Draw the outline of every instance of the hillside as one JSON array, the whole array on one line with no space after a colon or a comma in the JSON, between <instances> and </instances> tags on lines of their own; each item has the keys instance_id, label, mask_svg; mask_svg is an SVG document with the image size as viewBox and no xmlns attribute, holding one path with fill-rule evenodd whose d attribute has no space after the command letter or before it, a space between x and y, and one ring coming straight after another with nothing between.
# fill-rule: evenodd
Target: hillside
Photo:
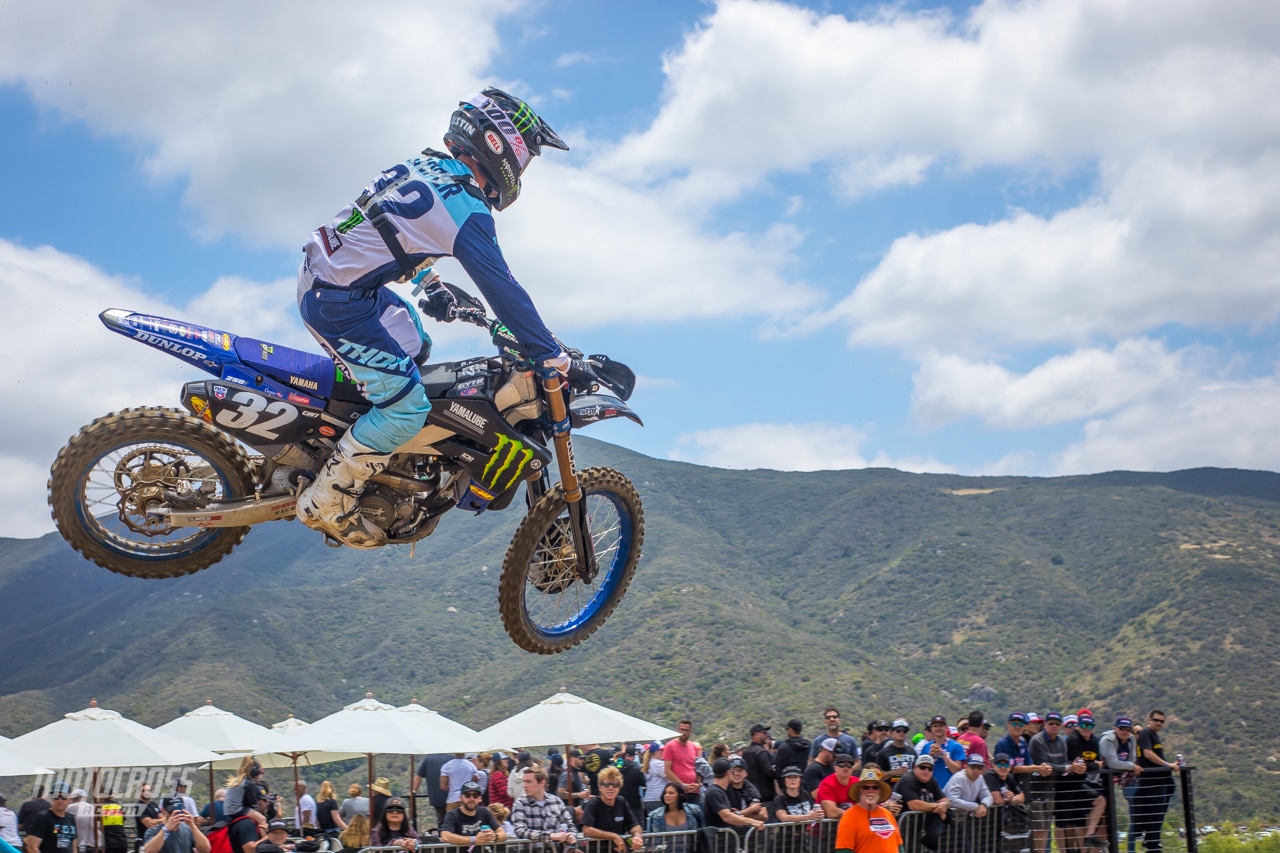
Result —
<instances>
[{"instance_id":1,"label":"hillside","mask_svg":"<svg viewBox=\"0 0 1280 853\"><path fill-rule=\"evenodd\" d=\"M584 646L552 659L526 655L507 641L496 607L498 567L519 515L450 516L410 562L408 548L366 553L332 550L298 524L258 528L229 560L193 577L156 583L119 578L78 558L60 539L0 540L0 734L15 736L89 700L155 726L211 696L218 705L265 724L293 714L313 720L370 691L398 705L412 698L479 729L566 686L580 695L665 723L690 714L700 740L744 739L748 724L800 716L817 728L821 706L834 701L858 727L869 718L905 714L911 721L983 707L995 719L1011 710L1090 707L1103 718L1160 707L1169 712L1168 742L1200 768L1199 799L1204 819L1280 815L1280 755L1268 738L1279 658L1280 474L1209 469L1162 474L1119 473L1054 479L978 478L871 470L806 473L720 470L652 459L588 439L576 439L580 464L612 464L633 477L645 500L648 535L637 581L611 622Z\"/></svg>"}]
</instances>

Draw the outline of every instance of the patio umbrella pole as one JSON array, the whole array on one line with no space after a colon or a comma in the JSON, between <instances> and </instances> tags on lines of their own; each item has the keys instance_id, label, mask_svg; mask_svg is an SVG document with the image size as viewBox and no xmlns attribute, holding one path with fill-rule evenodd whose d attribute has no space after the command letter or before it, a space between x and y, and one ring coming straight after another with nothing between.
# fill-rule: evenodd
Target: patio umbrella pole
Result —
<instances>
[{"instance_id":1,"label":"patio umbrella pole","mask_svg":"<svg viewBox=\"0 0 1280 853\"><path fill-rule=\"evenodd\" d=\"M100 838L105 843L105 831L103 827L103 818L98 803L98 790L99 768L94 767L92 777L92 786L90 790L90 799L94 807L94 813L95 835L93 848L96 852L102 849L102 845L97 844Z\"/></svg>"},{"instance_id":2,"label":"patio umbrella pole","mask_svg":"<svg viewBox=\"0 0 1280 853\"><path fill-rule=\"evenodd\" d=\"M370 828L372 832L373 816L373 805L374 763L374 753L367 753L367 772L370 812Z\"/></svg>"},{"instance_id":3,"label":"patio umbrella pole","mask_svg":"<svg viewBox=\"0 0 1280 853\"><path fill-rule=\"evenodd\" d=\"M415 755L409 754L409 791L411 824L417 832L418 826L416 804L417 798L413 789L414 763Z\"/></svg>"}]
</instances>

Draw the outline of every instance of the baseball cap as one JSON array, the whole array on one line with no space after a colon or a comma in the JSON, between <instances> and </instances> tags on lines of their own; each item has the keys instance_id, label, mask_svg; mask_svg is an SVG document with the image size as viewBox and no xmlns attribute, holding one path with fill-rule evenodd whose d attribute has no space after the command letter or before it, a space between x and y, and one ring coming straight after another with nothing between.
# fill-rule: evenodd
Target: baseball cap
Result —
<instances>
[{"instance_id":1,"label":"baseball cap","mask_svg":"<svg viewBox=\"0 0 1280 853\"><path fill-rule=\"evenodd\" d=\"M569 750L568 757L579 758L583 757L583 751L577 748Z\"/></svg>"},{"instance_id":2,"label":"baseball cap","mask_svg":"<svg viewBox=\"0 0 1280 853\"><path fill-rule=\"evenodd\" d=\"M285 820L276 818L269 821L267 825L267 832L278 830L283 830L287 832L289 830L289 826Z\"/></svg>"},{"instance_id":3,"label":"baseball cap","mask_svg":"<svg viewBox=\"0 0 1280 853\"><path fill-rule=\"evenodd\" d=\"M948 726L948 735L953 738L958 736L959 732L958 728L954 726Z\"/></svg>"},{"instance_id":4,"label":"baseball cap","mask_svg":"<svg viewBox=\"0 0 1280 853\"><path fill-rule=\"evenodd\" d=\"M162 801L161 806L164 811L170 812L184 809L185 805L182 797L165 797Z\"/></svg>"},{"instance_id":5,"label":"baseball cap","mask_svg":"<svg viewBox=\"0 0 1280 853\"><path fill-rule=\"evenodd\" d=\"M982 755L976 752L968 756L967 763L969 765L981 766L985 767L986 763Z\"/></svg>"},{"instance_id":6,"label":"baseball cap","mask_svg":"<svg viewBox=\"0 0 1280 853\"><path fill-rule=\"evenodd\" d=\"M1035 712L1028 712L1026 716L1026 723L1043 723L1045 719Z\"/></svg>"},{"instance_id":7,"label":"baseball cap","mask_svg":"<svg viewBox=\"0 0 1280 853\"><path fill-rule=\"evenodd\" d=\"M721 758L715 761L712 766L713 775L718 778L725 776L729 771L731 765L727 759Z\"/></svg>"},{"instance_id":8,"label":"baseball cap","mask_svg":"<svg viewBox=\"0 0 1280 853\"><path fill-rule=\"evenodd\" d=\"M803 723L799 718L792 718L787 722L786 727L794 731L798 732L802 731Z\"/></svg>"},{"instance_id":9,"label":"baseball cap","mask_svg":"<svg viewBox=\"0 0 1280 853\"><path fill-rule=\"evenodd\" d=\"M892 728L903 728L910 729L910 724L906 719L902 718L895 718L892 723Z\"/></svg>"},{"instance_id":10,"label":"baseball cap","mask_svg":"<svg viewBox=\"0 0 1280 853\"><path fill-rule=\"evenodd\" d=\"M71 793L72 798L79 797L85 797L86 793L84 789L80 788L75 788Z\"/></svg>"},{"instance_id":11,"label":"baseball cap","mask_svg":"<svg viewBox=\"0 0 1280 853\"><path fill-rule=\"evenodd\" d=\"M835 754L833 764L839 766L852 766L855 762L854 757L850 754L841 752Z\"/></svg>"},{"instance_id":12,"label":"baseball cap","mask_svg":"<svg viewBox=\"0 0 1280 853\"><path fill-rule=\"evenodd\" d=\"M1027 717L1025 714L1018 712L1013 712L1008 715L1007 722L1012 723L1021 723L1025 724L1027 721Z\"/></svg>"},{"instance_id":13,"label":"baseball cap","mask_svg":"<svg viewBox=\"0 0 1280 853\"><path fill-rule=\"evenodd\" d=\"M993 762L998 763L1012 763L1012 759L1008 754L1004 753L996 753L993 759Z\"/></svg>"},{"instance_id":14,"label":"baseball cap","mask_svg":"<svg viewBox=\"0 0 1280 853\"><path fill-rule=\"evenodd\" d=\"M828 737L821 742L821 748L834 753L839 748L839 742L836 738Z\"/></svg>"},{"instance_id":15,"label":"baseball cap","mask_svg":"<svg viewBox=\"0 0 1280 853\"><path fill-rule=\"evenodd\" d=\"M623 755L630 757L637 755L637 747L633 744L628 744L623 751Z\"/></svg>"},{"instance_id":16,"label":"baseball cap","mask_svg":"<svg viewBox=\"0 0 1280 853\"><path fill-rule=\"evenodd\" d=\"M750 727L750 734L753 735L757 733L770 731L770 726L758 723Z\"/></svg>"},{"instance_id":17,"label":"baseball cap","mask_svg":"<svg viewBox=\"0 0 1280 853\"><path fill-rule=\"evenodd\" d=\"M469 760L475 759L478 757L478 753L473 752L469 752L464 755L465 758Z\"/></svg>"},{"instance_id":18,"label":"baseball cap","mask_svg":"<svg viewBox=\"0 0 1280 853\"><path fill-rule=\"evenodd\" d=\"M730 769L746 769L746 762L739 756L732 756L729 760L729 765Z\"/></svg>"},{"instance_id":19,"label":"baseball cap","mask_svg":"<svg viewBox=\"0 0 1280 853\"><path fill-rule=\"evenodd\" d=\"M471 793L482 794L482 789L478 782L472 781L467 781L460 786L460 793Z\"/></svg>"},{"instance_id":20,"label":"baseball cap","mask_svg":"<svg viewBox=\"0 0 1280 853\"><path fill-rule=\"evenodd\" d=\"M781 774L781 778L796 777L803 777L803 772L799 767L793 766L789 766L784 768Z\"/></svg>"},{"instance_id":21,"label":"baseball cap","mask_svg":"<svg viewBox=\"0 0 1280 853\"><path fill-rule=\"evenodd\" d=\"M526 750L523 750L516 754L516 758L517 762L527 762L532 759L532 755Z\"/></svg>"},{"instance_id":22,"label":"baseball cap","mask_svg":"<svg viewBox=\"0 0 1280 853\"><path fill-rule=\"evenodd\" d=\"M933 757L928 752L917 756L914 762L914 766L933 766L935 762Z\"/></svg>"},{"instance_id":23,"label":"baseball cap","mask_svg":"<svg viewBox=\"0 0 1280 853\"><path fill-rule=\"evenodd\" d=\"M51 787L50 791L51 795L61 794L69 798L71 789L68 783L64 781L56 781Z\"/></svg>"},{"instance_id":24,"label":"baseball cap","mask_svg":"<svg viewBox=\"0 0 1280 853\"><path fill-rule=\"evenodd\" d=\"M1073 724L1078 724L1079 720L1077 715L1072 714L1068 714L1062 718L1062 722L1066 725Z\"/></svg>"},{"instance_id":25,"label":"baseball cap","mask_svg":"<svg viewBox=\"0 0 1280 853\"><path fill-rule=\"evenodd\" d=\"M663 750L663 745L657 741L653 741L647 747L648 751L655 752Z\"/></svg>"},{"instance_id":26,"label":"baseball cap","mask_svg":"<svg viewBox=\"0 0 1280 853\"><path fill-rule=\"evenodd\" d=\"M1062 716L1056 712L1047 712L1044 717L1044 722L1063 722Z\"/></svg>"},{"instance_id":27,"label":"baseball cap","mask_svg":"<svg viewBox=\"0 0 1280 853\"><path fill-rule=\"evenodd\" d=\"M883 720L878 720L873 723L873 728L878 731L885 731L890 729L890 725L887 721Z\"/></svg>"},{"instance_id":28,"label":"baseball cap","mask_svg":"<svg viewBox=\"0 0 1280 853\"><path fill-rule=\"evenodd\" d=\"M1133 729L1133 722L1131 718L1122 716L1118 718L1115 723L1115 728L1119 729L1122 728L1126 728Z\"/></svg>"},{"instance_id":29,"label":"baseball cap","mask_svg":"<svg viewBox=\"0 0 1280 853\"><path fill-rule=\"evenodd\" d=\"M405 806L403 800L397 797L393 797L387 800L383 808L383 812L392 811L394 810L405 811ZM470 783L474 785L478 783Z\"/></svg>"},{"instance_id":30,"label":"baseball cap","mask_svg":"<svg viewBox=\"0 0 1280 853\"><path fill-rule=\"evenodd\" d=\"M948 720L945 716L941 715L935 715L930 719L929 726L931 727L936 724L940 723L944 724L948 724Z\"/></svg>"}]
</instances>

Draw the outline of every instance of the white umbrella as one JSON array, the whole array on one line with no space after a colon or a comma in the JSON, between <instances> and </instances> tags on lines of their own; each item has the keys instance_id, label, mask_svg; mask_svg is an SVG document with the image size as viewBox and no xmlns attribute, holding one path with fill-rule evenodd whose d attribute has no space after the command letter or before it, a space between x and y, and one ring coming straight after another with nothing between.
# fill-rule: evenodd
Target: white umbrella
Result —
<instances>
[{"instance_id":1,"label":"white umbrella","mask_svg":"<svg viewBox=\"0 0 1280 853\"><path fill-rule=\"evenodd\" d=\"M481 739L489 746L535 746L648 741L678 736L677 732L664 727L585 700L562 690L546 700L480 732Z\"/></svg>"},{"instance_id":2,"label":"white umbrella","mask_svg":"<svg viewBox=\"0 0 1280 853\"><path fill-rule=\"evenodd\" d=\"M156 731L166 734L219 753L251 753L259 751L273 737L272 730L214 706L211 699L207 699L205 704L157 728Z\"/></svg>"},{"instance_id":3,"label":"white umbrella","mask_svg":"<svg viewBox=\"0 0 1280 853\"><path fill-rule=\"evenodd\" d=\"M10 741L6 738L4 744L0 744L0 777L15 776L33 776L52 775L52 771L48 768L37 764L26 758L8 751L6 747Z\"/></svg>"},{"instance_id":4,"label":"white umbrella","mask_svg":"<svg viewBox=\"0 0 1280 853\"><path fill-rule=\"evenodd\" d=\"M350 750L368 754L415 754L461 752L480 752L485 745L476 732L414 702L400 708L374 700L371 693L364 698L312 724L309 735L317 738L331 750Z\"/></svg>"},{"instance_id":5,"label":"white umbrella","mask_svg":"<svg viewBox=\"0 0 1280 853\"><path fill-rule=\"evenodd\" d=\"M137 767L165 767L204 763L219 758L214 752L152 729L123 717L117 712L98 708L95 699L86 710L66 714L64 718L16 738L5 746L7 750L52 768L63 769Z\"/></svg>"},{"instance_id":6,"label":"white umbrella","mask_svg":"<svg viewBox=\"0 0 1280 853\"><path fill-rule=\"evenodd\" d=\"M273 724L253 749L225 757L212 766L219 770L236 770L245 754L254 754L264 769L277 769L298 766L310 766L365 757L364 753L347 751L334 751L321 748L322 742L312 731L309 723L289 715L284 721Z\"/></svg>"}]
</instances>

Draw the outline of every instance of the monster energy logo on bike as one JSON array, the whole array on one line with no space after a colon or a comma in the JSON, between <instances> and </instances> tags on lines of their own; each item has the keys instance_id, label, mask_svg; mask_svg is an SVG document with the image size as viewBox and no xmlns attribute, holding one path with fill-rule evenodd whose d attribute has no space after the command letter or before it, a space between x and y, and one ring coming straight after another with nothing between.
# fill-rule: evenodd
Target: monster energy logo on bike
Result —
<instances>
[{"instance_id":1,"label":"monster energy logo on bike","mask_svg":"<svg viewBox=\"0 0 1280 853\"><path fill-rule=\"evenodd\" d=\"M498 443L482 474L482 483L498 491L504 491L515 483L534 455L532 450L524 446L522 442L500 434L497 437ZM499 486L499 480L515 462L515 466L505 484Z\"/></svg>"}]
</instances>

